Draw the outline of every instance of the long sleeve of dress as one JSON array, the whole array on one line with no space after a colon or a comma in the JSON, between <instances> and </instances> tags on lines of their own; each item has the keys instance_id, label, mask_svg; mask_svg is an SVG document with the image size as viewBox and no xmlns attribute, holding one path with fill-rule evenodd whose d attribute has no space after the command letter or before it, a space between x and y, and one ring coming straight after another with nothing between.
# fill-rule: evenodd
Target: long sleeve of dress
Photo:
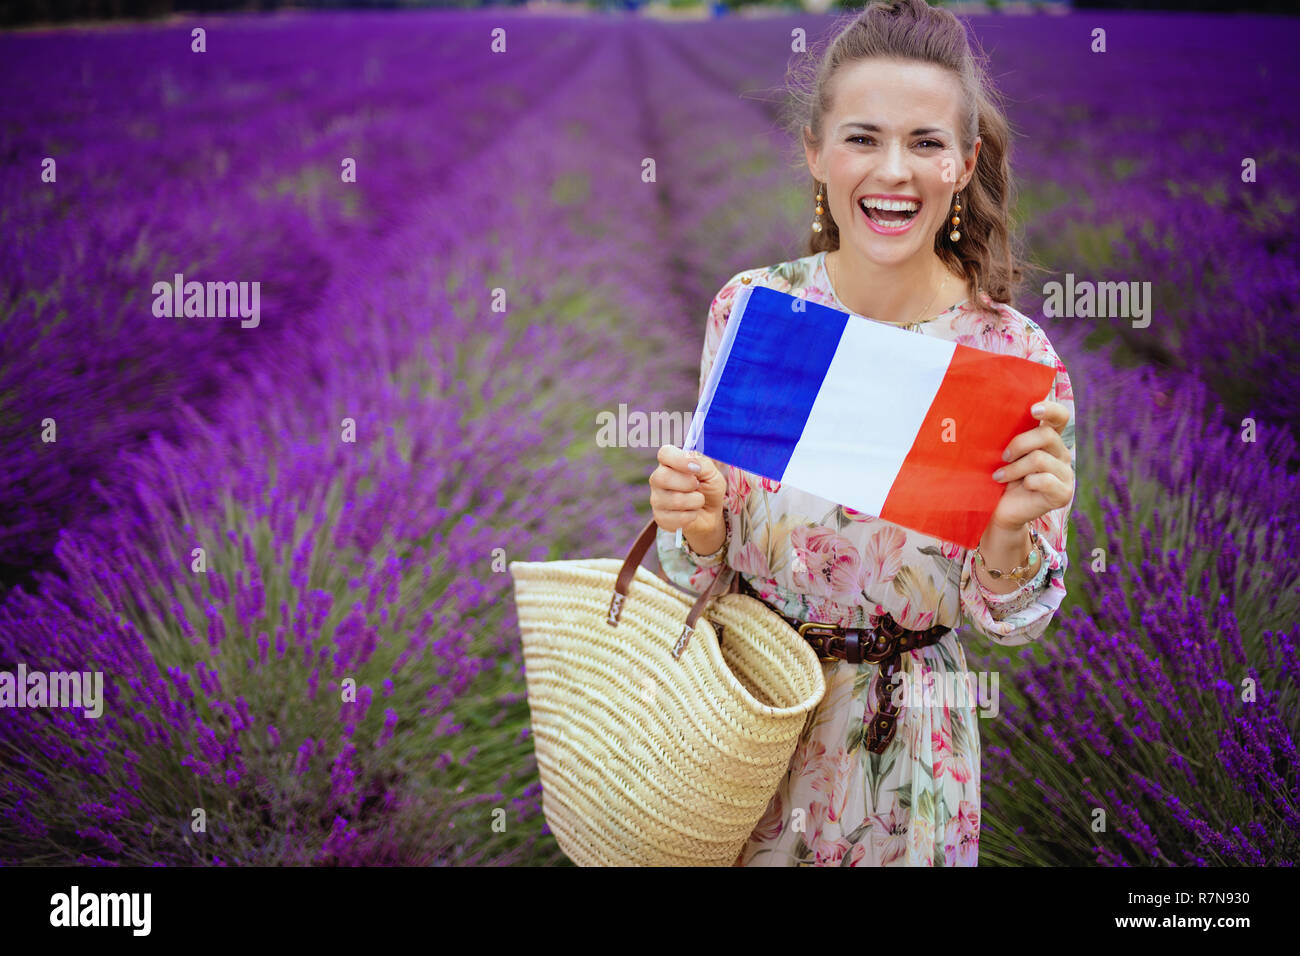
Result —
<instances>
[{"instance_id":1,"label":"long sleeve of dress","mask_svg":"<svg viewBox=\"0 0 1300 956\"><path fill-rule=\"evenodd\" d=\"M1016 646L1036 640L1043 635L1066 595L1064 577L1067 566L1066 546L1071 502L1031 522L1042 538L1047 559L1035 578L1010 594L998 594L985 588L976 577L974 562L975 549L968 549L964 557L960 589L962 608L974 628L999 645ZM1050 398L1069 409L1070 418L1062 434L1063 442L1071 453L1071 469L1077 471L1075 460L1075 404L1070 380L1065 366L1040 329L1035 326L1034 351L1028 358L1057 368Z\"/></svg>"},{"instance_id":2,"label":"long sleeve of dress","mask_svg":"<svg viewBox=\"0 0 1300 956\"><path fill-rule=\"evenodd\" d=\"M658 529L656 543L660 564L667 578L678 586L698 595L713 584L724 567L729 563L726 555L722 564L702 568L683 547L677 547L675 543L676 533ZM718 350L735 295L743 285L741 278L758 270L749 270L735 275L725 283L713 299L708 312L701 361L697 395L702 392ZM715 461L715 465L729 480L730 476L729 466ZM728 517L733 523L731 540L736 541L735 517Z\"/></svg>"}]
</instances>

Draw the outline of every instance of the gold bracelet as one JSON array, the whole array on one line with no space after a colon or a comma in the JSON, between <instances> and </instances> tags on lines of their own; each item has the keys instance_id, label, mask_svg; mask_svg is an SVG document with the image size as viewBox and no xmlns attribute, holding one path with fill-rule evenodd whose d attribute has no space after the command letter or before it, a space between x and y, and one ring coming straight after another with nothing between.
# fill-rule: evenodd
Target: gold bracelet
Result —
<instances>
[{"instance_id":1,"label":"gold bracelet","mask_svg":"<svg viewBox=\"0 0 1300 956\"><path fill-rule=\"evenodd\" d=\"M727 509L724 507L721 513L721 519L724 525L724 540L720 547L709 555L700 555L694 550L684 534L682 540L684 549L697 565L704 567L712 567L724 563L731 537L731 528Z\"/></svg>"},{"instance_id":2,"label":"gold bracelet","mask_svg":"<svg viewBox=\"0 0 1300 956\"><path fill-rule=\"evenodd\" d=\"M975 563L984 567L991 577L996 580L1005 577L1019 584L1023 584L1033 579L1039 568L1041 560L1045 560L1046 556L1041 546L1040 537L1037 531L1031 525L1029 529L1031 540L1031 550L1026 564L1016 567L1009 571L1002 571L988 566L978 546L975 551Z\"/></svg>"}]
</instances>

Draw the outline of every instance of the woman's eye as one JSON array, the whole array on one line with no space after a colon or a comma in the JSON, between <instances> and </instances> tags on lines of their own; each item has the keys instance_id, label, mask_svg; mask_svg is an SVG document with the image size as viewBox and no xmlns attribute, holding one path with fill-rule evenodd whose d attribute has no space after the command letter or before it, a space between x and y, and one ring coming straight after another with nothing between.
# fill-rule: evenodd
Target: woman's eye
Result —
<instances>
[{"instance_id":1,"label":"woman's eye","mask_svg":"<svg viewBox=\"0 0 1300 956\"><path fill-rule=\"evenodd\" d=\"M934 140L925 140L917 145L925 146L927 145L936 148L944 148L942 143ZM848 137L847 142L856 143L862 140L870 139L870 137L860 134Z\"/></svg>"}]
</instances>

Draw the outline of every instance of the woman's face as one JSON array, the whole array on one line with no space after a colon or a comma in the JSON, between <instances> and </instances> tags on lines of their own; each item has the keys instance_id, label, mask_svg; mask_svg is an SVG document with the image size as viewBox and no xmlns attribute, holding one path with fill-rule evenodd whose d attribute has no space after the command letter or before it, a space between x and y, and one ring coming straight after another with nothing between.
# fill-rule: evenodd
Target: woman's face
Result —
<instances>
[{"instance_id":1,"label":"woman's face","mask_svg":"<svg viewBox=\"0 0 1300 956\"><path fill-rule=\"evenodd\" d=\"M845 67L835 80L833 109L825 118L825 139L820 152L805 147L810 170L825 186L831 213L839 227L841 247L853 247L862 257L882 265L899 264L914 256L931 254L934 234L943 226L948 233L954 193L969 181L981 143L977 138L973 156L963 160L956 135L961 94L958 78L934 64L873 58ZM889 197L920 203L916 213L872 209L870 215L882 221L873 221L861 205Z\"/></svg>"}]
</instances>

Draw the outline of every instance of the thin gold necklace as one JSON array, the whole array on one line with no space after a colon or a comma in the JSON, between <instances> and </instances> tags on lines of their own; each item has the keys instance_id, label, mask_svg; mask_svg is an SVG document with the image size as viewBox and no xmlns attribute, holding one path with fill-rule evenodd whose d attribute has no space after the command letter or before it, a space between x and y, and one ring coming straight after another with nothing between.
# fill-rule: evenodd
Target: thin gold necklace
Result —
<instances>
[{"instance_id":1,"label":"thin gold necklace","mask_svg":"<svg viewBox=\"0 0 1300 956\"><path fill-rule=\"evenodd\" d=\"M940 284L935 294L927 305L922 309L918 319L908 323L901 323L887 322L887 324L901 325L903 326L921 324L920 315L925 315L938 298L939 294L943 289L947 281L947 276ZM832 292L834 292L834 276L830 276L832 287ZM827 258L828 272L829 276L829 261ZM888 320L879 320L883 322ZM837 300L839 295L836 295Z\"/></svg>"}]
</instances>

